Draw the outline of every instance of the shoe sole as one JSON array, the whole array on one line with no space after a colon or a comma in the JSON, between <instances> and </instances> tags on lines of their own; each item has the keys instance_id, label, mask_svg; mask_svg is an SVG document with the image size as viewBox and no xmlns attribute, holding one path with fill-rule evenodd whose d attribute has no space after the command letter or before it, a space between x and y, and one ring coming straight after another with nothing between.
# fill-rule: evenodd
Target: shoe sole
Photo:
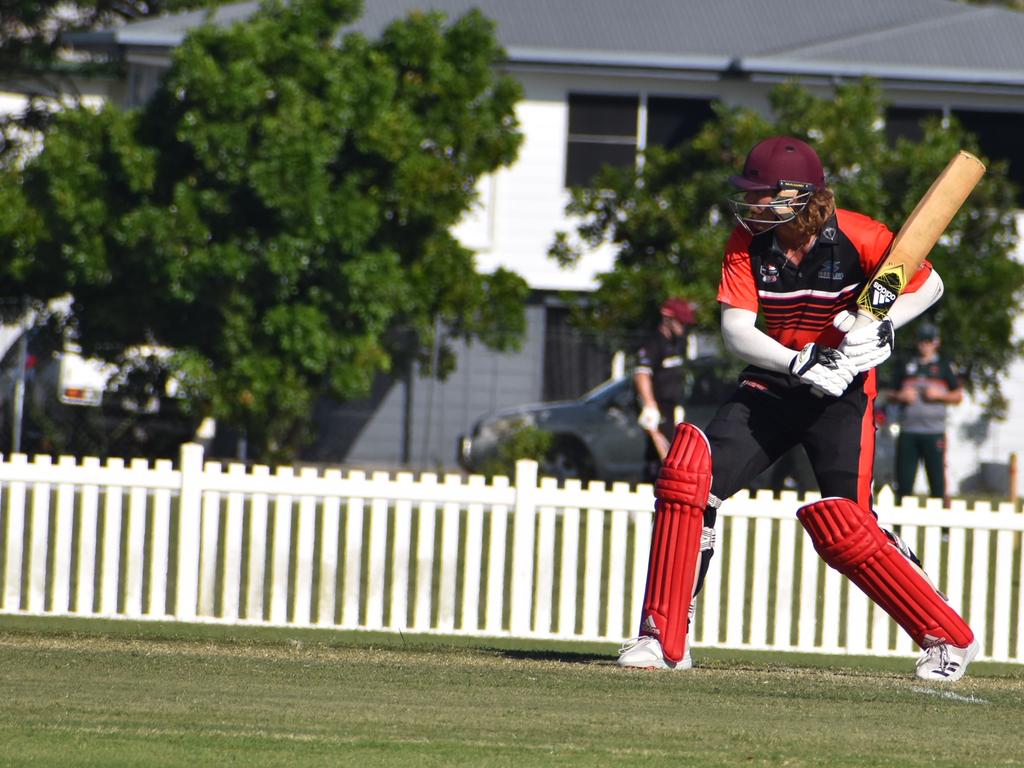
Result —
<instances>
[{"instance_id":1,"label":"shoe sole","mask_svg":"<svg viewBox=\"0 0 1024 768\"><path fill-rule=\"evenodd\" d=\"M649 670L656 671L680 671L692 669L693 665L691 661L690 665L681 663L674 666L661 665L655 664L618 664L619 667L625 669Z\"/></svg>"},{"instance_id":2,"label":"shoe sole","mask_svg":"<svg viewBox=\"0 0 1024 768\"><path fill-rule=\"evenodd\" d=\"M921 680L942 683L953 683L963 678L966 672L967 667L977 656L980 650L980 644L976 640L968 648L967 655L954 674L945 676L935 674L928 676L915 675Z\"/></svg>"}]
</instances>

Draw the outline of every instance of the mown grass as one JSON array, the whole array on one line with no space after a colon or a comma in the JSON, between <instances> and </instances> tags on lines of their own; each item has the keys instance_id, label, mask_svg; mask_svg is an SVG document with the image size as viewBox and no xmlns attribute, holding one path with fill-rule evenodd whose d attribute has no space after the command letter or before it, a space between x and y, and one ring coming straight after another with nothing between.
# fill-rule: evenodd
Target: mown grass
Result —
<instances>
[{"instance_id":1,"label":"mown grass","mask_svg":"<svg viewBox=\"0 0 1024 768\"><path fill-rule=\"evenodd\" d=\"M371 766L593 766L597 765L748 766L1002 766L1023 764L1019 726L1024 716L1024 667L978 663L959 685L942 687L914 680L909 660L698 651L699 668L687 673L624 671L614 666L614 647L372 634L2 617L0 623L0 764L7 766L348 765Z\"/></svg>"}]
</instances>

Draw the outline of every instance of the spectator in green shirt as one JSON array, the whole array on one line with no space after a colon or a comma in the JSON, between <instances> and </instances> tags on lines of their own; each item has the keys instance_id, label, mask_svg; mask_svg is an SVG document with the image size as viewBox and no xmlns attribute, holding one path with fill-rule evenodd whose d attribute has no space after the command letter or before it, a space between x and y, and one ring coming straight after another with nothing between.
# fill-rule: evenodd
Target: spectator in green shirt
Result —
<instances>
[{"instance_id":1,"label":"spectator in green shirt","mask_svg":"<svg viewBox=\"0 0 1024 768\"><path fill-rule=\"evenodd\" d=\"M960 403L963 398L963 390L954 366L939 354L941 341L938 328L929 322L919 326L917 337L917 355L903 365L894 389L887 392L889 402L900 404L898 419L900 427L896 451L896 494L898 503L904 496L912 494L918 466L923 462L928 482L929 496L948 502L945 473L946 425L948 406Z\"/></svg>"}]
</instances>

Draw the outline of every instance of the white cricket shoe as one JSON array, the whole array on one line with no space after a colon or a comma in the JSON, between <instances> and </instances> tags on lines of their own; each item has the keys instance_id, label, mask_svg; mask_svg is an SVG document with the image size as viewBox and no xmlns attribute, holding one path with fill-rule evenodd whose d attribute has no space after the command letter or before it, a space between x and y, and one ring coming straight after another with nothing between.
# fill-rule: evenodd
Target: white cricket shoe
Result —
<instances>
[{"instance_id":1,"label":"white cricket shoe","mask_svg":"<svg viewBox=\"0 0 1024 768\"><path fill-rule=\"evenodd\" d=\"M656 638L649 636L640 636L626 641L620 648L617 663L620 667L631 668L679 670L692 669L693 663L688 642L683 657L677 664L665 659L660 643Z\"/></svg>"},{"instance_id":2,"label":"white cricket shoe","mask_svg":"<svg viewBox=\"0 0 1024 768\"><path fill-rule=\"evenodd\" d=\"M963 648L946 643L941 643L926 649L917 661L916 670L916 676L921 679L948 682L959 680L964 674L968 665L977 655L980 649L980 642L975 638L967 647Z\"/></svg>"}]
</instances>

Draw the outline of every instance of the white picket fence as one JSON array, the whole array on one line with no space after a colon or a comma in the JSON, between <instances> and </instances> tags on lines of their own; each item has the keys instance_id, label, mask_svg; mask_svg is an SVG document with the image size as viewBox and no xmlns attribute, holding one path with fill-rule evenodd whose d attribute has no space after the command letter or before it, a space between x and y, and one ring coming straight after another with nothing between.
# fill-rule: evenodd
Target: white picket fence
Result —
<instances>
[{"instance_id":1,"label":"white picket fence","mask_svg":"<svg viewBox=\"0 0 1024 768\"><path fill-rule=\"evenodd\" d=\"M535 462L519 462L515 479L471 477L303 470L205 462L200 446L186 445L178 463L110 460L12 456L0 459L0 614L69 616L372 630L617 642L634 633L643 597L653 514L652 487L538 481ZM717 549L699 604L695 646L877 655L911 655L917 652L908 637L837 573L821 564L796 520L797 496L740 493L721 507ZM1024 560L1021 556L1024 518L1008 504L893 506L891 493L877 504L880 519L914 545L932 576L985 642L981 658L1024 663Z\"/></svg>"}]
</instances>

